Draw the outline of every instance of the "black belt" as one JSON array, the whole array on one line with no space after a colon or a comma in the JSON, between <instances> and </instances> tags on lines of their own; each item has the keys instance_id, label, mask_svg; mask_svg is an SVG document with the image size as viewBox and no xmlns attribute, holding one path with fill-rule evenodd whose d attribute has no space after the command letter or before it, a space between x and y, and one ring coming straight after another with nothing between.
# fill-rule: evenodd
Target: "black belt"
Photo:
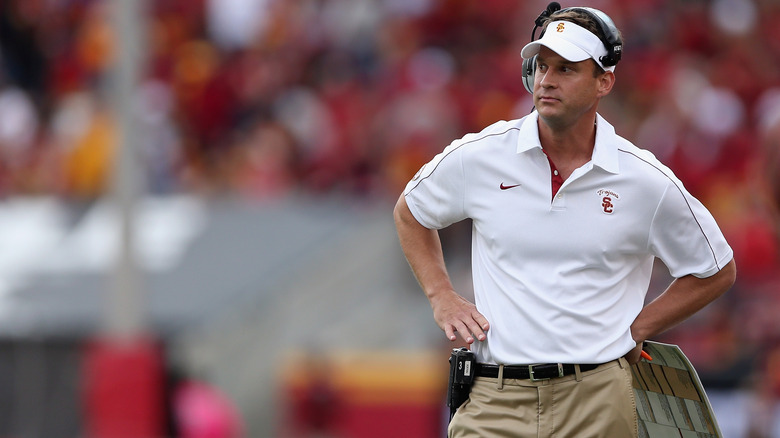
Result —
<instances>
[{"instance_id":1,"label":"black belt","mask_svg":"<svg viewBox=\"0 0 780 438\"><path fill-rule=\"evenodd\" d=\"M542 380L560 377L576 373L574 364L560 364L550 363L548 364L524 365L505 365L503 368L503 378L508 379L521 379ZM476 367L476 376L497 378L499 375L499 366L478 363ZM579 365L581 372L593 370L602 364L583 364Z\"/></svg>"}]
</instances>

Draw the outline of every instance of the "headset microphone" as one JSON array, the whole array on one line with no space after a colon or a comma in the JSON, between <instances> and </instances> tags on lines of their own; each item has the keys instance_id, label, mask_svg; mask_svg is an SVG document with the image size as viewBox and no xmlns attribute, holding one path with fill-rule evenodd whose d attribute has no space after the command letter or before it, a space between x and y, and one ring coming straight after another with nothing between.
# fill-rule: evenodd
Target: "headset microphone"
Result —
<instances>
[{"instance_id":1,"label":"headset microphone","mask_svg":"<svg viewBox=\"0 0 780 438\"><path fill-rule=\"evenodd\" d=\"M524 88L532 94L533 94L533 88L534 74L536 59L536 55L532 58L523 60L522 65L522 81ZM534 21L535 25L532 31L531 37L531 41L537 39L535 35L538 28L542 27L544 21L554 13L561 10L561 5L557 2L551 2L540 14Z\"/></svg>"},{"instance_id":2,"label":"headset microphone","mask_svg":"<svg viewBox=\"0 0 780 438\"><path fill-rule=\"evenodd\" d=\"M542 26L545 19L557 11L561 10L561 5L557 2L551 2L544 11L542 11L535 21L535 25L532 34L531 41L535 40L535 33L537 29Z\"/></svg>"}]
</instances>

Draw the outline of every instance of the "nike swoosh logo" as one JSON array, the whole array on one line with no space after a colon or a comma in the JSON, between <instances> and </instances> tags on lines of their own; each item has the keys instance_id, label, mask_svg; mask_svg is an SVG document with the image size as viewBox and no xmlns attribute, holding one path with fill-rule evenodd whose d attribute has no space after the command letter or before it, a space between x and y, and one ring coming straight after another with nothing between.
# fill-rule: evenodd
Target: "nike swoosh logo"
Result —
<instances>
[{"instance_id":1,"label":"nike swoosh logo","mask_svg":"<svg viewBox=\"0 0 780 438\"><path fill-rule=\"evenodd\" d=\"M520 186L520 184L508 185L506 185L502 182L500 185L500 189L503 190L505 190Z\"/></svg>"}]
</instances>

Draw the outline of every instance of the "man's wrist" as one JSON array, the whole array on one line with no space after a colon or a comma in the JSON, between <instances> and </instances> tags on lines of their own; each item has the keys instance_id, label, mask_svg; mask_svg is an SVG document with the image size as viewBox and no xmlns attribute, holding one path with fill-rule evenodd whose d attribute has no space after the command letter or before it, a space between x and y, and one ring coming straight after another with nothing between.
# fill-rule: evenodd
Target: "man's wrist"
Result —
<instances>
[{"instance_id":1,"label":"man's wrist","mask_svg":"<svg viewBox=\"0 0 780 438\"><path fill-rule=\"evenodd\" d=\"M648 337L644 331L637 327L631 326L630 331L632 338L636 344L637 345L642 345L648 338Z\"/></svg>"},{"instance_id":2,"label":"man's wrist","mask_svg":"<svg viewBox=\"0 0 780 438\"><path fill-rule=\"evenodd\" d=\"M433 306L437 300L438 301L448 296L457 295L453 288L449 287L443 287L441 288L434 288L427 291L426 294L428 298Z\"/></svg>"}]
</instances>

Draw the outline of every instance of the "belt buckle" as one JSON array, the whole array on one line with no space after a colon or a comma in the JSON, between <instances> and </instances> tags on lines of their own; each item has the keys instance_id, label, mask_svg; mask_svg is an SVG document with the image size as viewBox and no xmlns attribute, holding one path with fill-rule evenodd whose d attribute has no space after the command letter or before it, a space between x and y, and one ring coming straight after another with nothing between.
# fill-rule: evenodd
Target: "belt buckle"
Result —
<instances>
[{"instance_id":1,"label":"belt buckle","mask_svg":"<svg viewBox=\"0 0 780 438\"><path fill-rule=\"evenodd\" d=\"M538 381L549 380L555 377L564 377L563 363L556 363L557 367L558 375L553 377L536 378L534 374L534 370L533 366L542 365L544 364L536 364L528 365L529 377L531 381Z\"/></svg>"}]
</instances>

